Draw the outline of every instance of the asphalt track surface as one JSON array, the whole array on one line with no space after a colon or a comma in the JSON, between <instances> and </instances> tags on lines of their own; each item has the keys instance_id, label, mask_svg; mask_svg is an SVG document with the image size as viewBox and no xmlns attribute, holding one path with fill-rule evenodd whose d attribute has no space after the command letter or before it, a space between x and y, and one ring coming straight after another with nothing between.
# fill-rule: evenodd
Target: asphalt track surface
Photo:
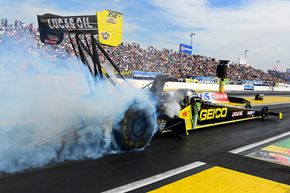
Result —
<instances>
[{"instance_id":1,"label":"asphalt track surface","mask_svg":"<svg viewBox=\"0 0 290 193\"><path fill-rule=\"evenodd\" d=\"M219 166L279 182L290 185L290 167L284 166L239 155L228 153L228 151L268 138L290 131L290 104L286 105L277 105L271 108L279 108L278 110L283 112L284 117L282 121L274 117L270 118L266 121L256 120L202 129L191 132L189 136L167 137L155 137L149 146L144 151L136 152L131 152L115 155L108 155L96 160L91 160L71 162L55 166L23 173L5 176L0 177L0 193L95 193L105 191L177 168L196 161L201 161L214 166ZM150 186L132 191L135 192L143 192L154 189L175 180L193 174L188 172L183 174Z\"/></svg>"}]
</instances>

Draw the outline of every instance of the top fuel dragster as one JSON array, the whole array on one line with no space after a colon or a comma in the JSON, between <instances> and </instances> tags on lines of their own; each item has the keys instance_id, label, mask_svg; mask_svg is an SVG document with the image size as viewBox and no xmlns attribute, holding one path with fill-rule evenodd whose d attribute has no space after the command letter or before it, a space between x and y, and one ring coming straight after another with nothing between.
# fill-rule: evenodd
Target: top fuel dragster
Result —
<instances>
[{"instance_id":1,"label":"top fuel dragster","mask_svg":"<svg viewBox=\"0 0 290 193\"><path fill-rule=\"evenodd\" d=\"M249 102L241 98L229 97L224 93L217 93L216 95L221 98L226 98L231 102L241 103L245 107L239 107L229 106L222 104L216 104L209 101L203 100L202 96L190 89L180 89L171 94L163 91L164 84L169 81L177 81L172 77L164 75L158 75L149 89L153 96L158 101L157 110L158 116L154 123L150 117L152 113L142 109L131 106L127 111L124 118L113 131L113 138L123 150L132 150L142 148L146 146L154 134L154 128L157 121L159 134L172 133L176 134L183 133L188 135L190 130L229 123L254 119L264 119L269 115L277 116L282 119L282 113L269 112L267 107L263 107L262 110L251 109ZM122 41L122 14L109 10L97 12L97 15L75 16L61 16L50 14L38 15L38 22L41 42L53 45L59 45L66 37L70 42L75 54L89 70L92 76L98 80L106 78L113 84L117 84L103 68L98 56L100 52L104 55L121 78L124 79L118 67L110 57L102 45L113 46L118 46ZM175 115L169 115L168 110L173 103L178 106L179 110Z\"/></svg>"},{"instance_id":2,"label":"top fuel dragster","mask_svg":"<svg viewBox=\"0 0 290 193\"><path fill-rule=\"evenodd\" d=\"M171 94L163 91L164 86L167 81L173 81L174 78L162 75L155 78L155 80L150 89L159 99L159 109L160 115L158 120L160 133L167 133L169 132L178 133L182 132L188 135L190 130L200 129L201 128L249 120L256 119L260 119L264 120L269 115L278 117L282 120L282 112L269 112L268 107L264 107L260 110L252 109L250 101L239 97L227 96L226 92L216 93L198 93L193 90L187 89L179 89ZM173 99L180 107L180 111L174 116L168 116L167 109L172 102ZM204 95L212 95L207 98L213 98L221 103L216 103L205 98ZM227 105L229 104L226 102L236 103L238 106Z\"/></svg>"}]
</instances>

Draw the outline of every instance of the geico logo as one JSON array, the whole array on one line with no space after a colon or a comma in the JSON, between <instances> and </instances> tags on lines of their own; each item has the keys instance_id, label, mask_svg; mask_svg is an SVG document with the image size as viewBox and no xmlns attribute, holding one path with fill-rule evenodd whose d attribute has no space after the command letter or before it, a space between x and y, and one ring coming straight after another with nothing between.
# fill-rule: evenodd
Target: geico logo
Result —
<instances>
[{"instance_id":1,"label":"geico logo","mask_svg":"<svg viewBox=\"0 0 290 193\"><path fill-rule=\"evenodd\" d=\"M222 118L226 117L227 113L227 108L225 107L221 108L211 109L202 109L200 112L200 119L201 121L208 120L216 118Z\"/></svg>"}]
</instances>

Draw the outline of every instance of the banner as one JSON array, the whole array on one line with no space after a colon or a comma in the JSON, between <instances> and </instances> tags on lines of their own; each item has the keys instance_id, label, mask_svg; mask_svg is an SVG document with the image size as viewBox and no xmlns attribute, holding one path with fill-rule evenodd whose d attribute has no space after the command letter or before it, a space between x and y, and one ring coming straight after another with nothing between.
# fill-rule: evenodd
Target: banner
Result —
<instances>
[{"instance_id":1,"label":"banner","mask_svg":"<svg viewBox=\"0 0 290 193\"><path fill-rule=\"evenodd\" d=\"M180 52L191 55L192 53L192 46L191 45L181 44L180 43L179 50Z\"/></svg>"},{"instance_id":2,"label":"banner","mask_svg":"<svg viewBox=\"0 0 290 193\"><path fill-rule=\"evenodd\" d=\"M98 29L97 23L95 15L75 16L67 16L63 17L61 16L50 14L46 14L44 15L37 15L38 22L39 26L40 38L41 42L53 45L57 45L61 43L63 40L65 31L66 32L74 33L91 32L96 32Z\"/></svg>"},{"instance_id":3,"label":"banner","mask_svg":"<svg viewBox=\"0 0 290 193\"><path fill-rule=\"evenodd\" d=\"M122 76L123 76L127 78L132 78L133 72L130 70L120 70ZM114 74L118 76L119 75L117 71L115 69Z\"/></svg>"},{"instance_id":4,"label":"banner","mask_svg":"<svg viewBox=\"0 0 290 193\"><path fill-rule=\"evenodd\" d=\"M117 46L121 44L122 40L122 27L123 17L121 13L116 12L109 10L105 10L96 13L96 15L69 16L62 16L51 14L39 15L37 16L39 28L41 42L53 45L58 45L63 41L64 37L64 33L89 34L98 34L98 38L101 43L110 46Z\"/></svg>"},{"instance_id":5,"label":"banner","mask_svg":"<svg viewBox=\"0 0 290 193\"><path fill-rule=\"evenodd\" d=\"M117 46L121 44L122 40L122 27L123 17L121 13L116 12L109 10L105 10L103 11L97 12L98 30L99 39L100 43L111 46Z\"/></svg>"},{"instance_id":6,"label":"banner","mask_svg":"<svg viewBox=\"0 0 290 193\"><path fill-rule=\"evenodd\" d=\"M149 72L137 71L133 71L133 78L136 79L153 79L159 74L161 73L153 72Z\"/></svg>"},{"instance_id":7,"label":"banner","mask_svg":"<svg viewBox=\"0 0 290 193\"><path fill-rule=\"evenodd\" d=\"M212 76L192 76L192 79L195 80L196 80L201 83L216 83L217 82L217 78Z\"/></svg>"},{"instance_id":8,"label":"banner","mask_svg":"<svg viewBox=\"0 0 290 193\"><path fill-rule=\"evenodd\" d=\"M245 85L244 88L244 90L254 90L254 86L252 85Z\"/></svg>"}]
</instances>

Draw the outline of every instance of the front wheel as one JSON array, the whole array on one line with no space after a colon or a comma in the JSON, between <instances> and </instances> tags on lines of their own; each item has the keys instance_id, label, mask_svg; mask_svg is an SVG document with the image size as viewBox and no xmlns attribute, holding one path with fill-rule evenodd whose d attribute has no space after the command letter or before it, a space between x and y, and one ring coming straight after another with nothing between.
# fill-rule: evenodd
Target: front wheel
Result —
<instances>
[{"instance_id":1,"label":"front wheel","mask_svg":"<svg viewBox=\"0 0 290 193\"><path fill-rule=\"evenodd\" d=\"M145 109L138 109L130 107L127 111L124 118L113 130L113 137L116 144L121 150L135 150L143 148L148 144L154 133L154 129L156 121L155 118L154 114Z\"/></svg>"}]
</instances>

